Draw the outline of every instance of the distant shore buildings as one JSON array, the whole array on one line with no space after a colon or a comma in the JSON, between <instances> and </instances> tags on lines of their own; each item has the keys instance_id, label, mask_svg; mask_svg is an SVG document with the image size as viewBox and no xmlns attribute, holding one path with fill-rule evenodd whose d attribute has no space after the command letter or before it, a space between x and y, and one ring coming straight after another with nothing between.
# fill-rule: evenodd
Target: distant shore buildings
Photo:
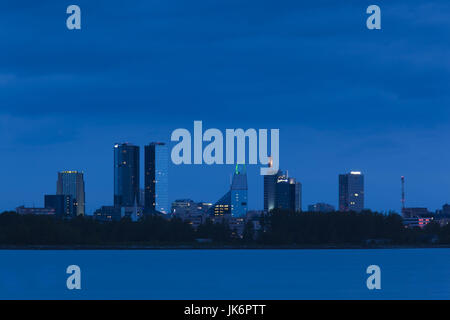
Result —
<instances>
[{"instance_id":1,"label":"distant shore buildings","mask_svg":"<svg viewBox=\"0 0 450 320\"><path fill-rule=\"evenodd\" d=\"M276 209L298 212L302 211L302 184L294 178L289 176L287 171L278 170L275 175L264 175L263 180L263 210L248 210L248 190L247 171L245 165L236 165L228 192L214 203L206 202L195 202L190 199L179 199L172 202L171 207L169 200L169 157L167 145L162 142L152 142L144 146L144 187L140 186L140 147L129 143L117 143L113 145L114 183L113 205L102 205L92 214L95 220L104 222L117 221L126 218L136 221L146 215L156 214L168 219L177 218L187 222L195 229L209 220L214 223L227 223L236 236L242 236L246 224L251 223L254 230L259 228L260 217ZM55 194L44 194L44 207L31 207L20 206L15 209L18 214L49 215L64 219L68 219L86 215L85 204L85 185L83 172L74 170L58 171ZM360 171L353 171L340 175L338 181L338 212L363 212L365 203L364 176ZM402 209L403 225L408 228L418 227L422 228L433 221L443 225L450 223L450 205L446 204L434 213L423 207L406 207L404 187L406 178L402 175ZM336 208L330 204L319 202L308 206L308 212L317 212L326 213L335 212Z\"/></svg>"},{"instance_id":2,"label":"distant shore buildings","mask_svg":"<svg viewBox=\"0 0 450 320\"><path fill-rule=\"evenodd\" d=\"M140 150L139 146L136 146L129 143L116 143L114 146L114 207L131 207L140 202Z\"/></svg>"},{"instance_id":3,"label":"distant shore buildings","mask_svg":"<svg viewBox=\"0 0 450 320\"><path fill-rule=\"evenodd\" d=\"M171 213L173 217L178 218L189 223L196 230L200 225L205 223L209 217L209 213L208 212L212 206L212 203L200 202L195 202L190 199L181 199L173 201L171 208Z\"/></svg>"}]
</instances>

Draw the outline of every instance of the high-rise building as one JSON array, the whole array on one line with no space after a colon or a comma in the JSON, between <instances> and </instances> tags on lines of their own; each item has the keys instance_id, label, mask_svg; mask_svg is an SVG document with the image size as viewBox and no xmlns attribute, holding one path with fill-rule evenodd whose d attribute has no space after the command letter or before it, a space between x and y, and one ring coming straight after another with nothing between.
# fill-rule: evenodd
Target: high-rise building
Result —
<instances>
[{"instance_id":1,"label":"high-rise building","mask_svg":"<svg viewBox=\"0 0 450 320\"><path fill-rule=\"evenodd\" d=\"M248 190L246 170L243 165L241 169L237 164L235 171L233 175L231 186L229 191L221 198L210 208L210 212L213 216L218 217L222 217L245 218L248 210Z\"/></svg>"},{"instance_id":2,"label":"high-rise building","mask_svg":"<svg viewBox=\"0 0 450 320\"><path fill-rule=\"evenodd\" d=\"M276 184L275 201L275 209L284 209L288 210L293 208L294 204L293 197L294 194L292 186L289 182L287 175L281 173L278 177Z\"/></svg>"},{"instance_id":3,"label":"high-rise building","mask_svg":"<svg viewBox=\"0 0 450 320\"><path fill-rule=\"evenodd\" d=\"M287 174L283 174L282 172L279 172L275 189L275 209L284 209L294 211L301 211L301 183L296 181L294 178L289 178Z\"/></svg>"},{"instance_id":4,"label":"high-rise building","mask_svg":"<svg viewBox=\"0 0 450 320\"><path fill-rule=\"evenodd\" d=\"M155 211L167 214L170 212L168 189L168 153L167 144L160 142L154 142L145 146L145 200L144 202L146 211L151 212Z\"/></svg>"},{"instance_id":5,"label":"high-rise building","mask_svg":"<svg viewBox=\"0 0 450 320\"><path fill-rule=\"evenodd\" d=\"M274 209L275 207L275 202L276 188L278 177L280 173L280 171L277 172L279 173L272 175L264 175L264 212L268 212Z\"/></svg>"},{"instance_id":6,"label":"high-rise building","mask_svg":"<svg viewBox=\"0 0 450 320\"><path fill-rule=\"evenodd\" d=\"M364 176L361 172L357 171L353 171L346 174L339 174L339 211L343 212L350 211L361 212L364 208Z\"/></svg>"},{"instance_id":7,"label":"high-rise building","mask_svg":"<svg viewBox=\"0 0 450 320\"><path fill-rule=\"evenodd\" d=\"M70 195L75 206L77 216L85 216L85 187L83 175L83 172L75 171L69 170L71 171L62 171L58 172L57 188L56 195Z\"/></svg>"},{"instance_id":8,"label":"high-rise building","mask_svg":"<svg viewBox=\"0 0 450 320\"><path fill-rule=\"evenodd\" d=\"M128 143L117 144L114 145L114 206L119 207L132 207L139 203L140 198L139 185L140 187L139 170L140 166L139 155L140 151L139 147Z\"/></svg>"},{"instance_id":9,"label":"high-rise building","mask_svg":"<svg viewBox=\"0 0 450 320\"><path fill-rule=\"evenodd\" d=\"M230 192L231 200L231 211L232 217L245 217L247 213L248 207L248 193L247 176L245 166L240 167L237 165L233 176L232 181Z\"/></svg>"},{"instance_id":10,"label":"high-rise building","mask_svg":"<svg viewBox=\"0 0 450 320\"><path fill-rule=\"evenodd\" d=\"M293 178L289 178L287 172L279 171L274 175L268 175L264 176L264 211L267 212L274 209L283 209L295 211L302 211L302 185Z\"/></svg>"}]
</instances>

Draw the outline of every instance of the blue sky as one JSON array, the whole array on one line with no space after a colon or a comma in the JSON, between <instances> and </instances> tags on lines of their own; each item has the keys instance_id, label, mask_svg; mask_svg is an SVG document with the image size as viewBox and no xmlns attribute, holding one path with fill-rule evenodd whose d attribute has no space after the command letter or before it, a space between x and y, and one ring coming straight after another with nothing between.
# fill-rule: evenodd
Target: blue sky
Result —
<instances>
[{"instance_id":1,"label":"blue sky","mask_svg":"<svg viewBox=\"0 0 450 320\"><path fill-rule=\"evenodd\" d=\"M167 141L175 128L192 129L194 120L202 120L204 128L280 128L280 166L303 183L303 207L319 200L336 205L338 174L354 170L364 171L366 179L366 207L378 210L398 210L400 206L400 175L406 175L408 206L428 206L433 211L450 201L450 164L449 60L450 4L446 1L272 1L127 1L56 1L8 1L0 3L0 150L1 158L0 210L13 209L21 204L43 206L43 195L55 192L57 170L76 169L85 171L87 208L89 212L113 201L113 142L129 141L141 145L154 141ZM170 199L185 198L213 202L226 192L233 168L229 166L172 166L170 170ZM249 204L251 208L262 208L262 180L257 166L249 168ZM65 25L66 7L71 4L80 5L82 13L82 31L68 31ZM382 30L369 31L366 27L366 7L372 4L380 5L382 12Z\"/></svg>"}]
</instances>

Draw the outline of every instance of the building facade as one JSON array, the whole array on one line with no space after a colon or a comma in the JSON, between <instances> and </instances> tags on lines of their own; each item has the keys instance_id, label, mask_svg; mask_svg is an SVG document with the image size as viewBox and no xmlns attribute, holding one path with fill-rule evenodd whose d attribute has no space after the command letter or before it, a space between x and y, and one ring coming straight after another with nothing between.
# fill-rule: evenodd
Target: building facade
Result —
<instances>
[{"instance_id":1,"label":"building facade","mask_svg":"<svg viewBox=\"0 0 450 320\"><path fill-rule=\"evenodd\" d=\"M139 155L140 151L139 147L128 143L114 144L114 206L119 207L133 207L136 203L139 204L140 200L140 188L139 190L140 183L139 170L140 166Z\"/></svg>"},{"instance_id":2,"label":"building facade","mask_svg":"<svg viewBox=\"0 0 450 320\"><path fill-rule=\"evenodd\" d=\"M115 206L102 206L102 207L96 210L93 215L95 220L98 221L105 222L118 221L122 218L121 213L121 207Z\"/></svg>"},{"instance_id":3,"label":"building facade","mask_svg":"<svg viewBox=\"0 0 450 320\"><path fill-rule=\"evenodd\" d=\"M273 175L265 175L264 178L264 212L268 212L274 209L275 207L275 202L276 186L278 178L279 175L281 171L278 171L278 173Z\"/></svg>"},{"instance_id":4,"label":"building facade","mask_svg":"<svg viewBox=\"0 0 450 320\"><path fill-rule=\"evenodd\" d=\"M77 208L73 200L71 195L59 195L45 195L44 197L45 209L54 209L56 216L63 218L71 218L76 215Z\"/></svg>"},{"instance_id":5,"label":"building facade","mask_svg":"<svg viewBox=\"0 0 450 320\"><path fill-rule=\"evenodd\" d=\"M248 193L247 176L245 167L243 166L236 165L229 191L222 197L209 209L209 213L215 222L219 222L224 220L228 220L232 218L241 218L246 216L248 209Z\"/></svg>"},{"instance_id":6,"label":"building facade","mask_svg":"<svg viewBox=\"0 0 450 320\"><path fill-rule=\"evenodd\" d=\"M144 190L145 198L144 204L146 211L150 212L157 211L166 214L170 213L169 202L169 194L168 170L169 158L167 144L160 142L154 142L145 146L145 192Z\"/></svg>"},{"instance_id":7,"label":"building facade","mask_svg":"<svg viewBox=\"0 0 450 320\"><path fill-rule=\"evenodd\" d=\"M232 217L241 218L246 216L248 209L248 190L246 169L244 165L241 167L237 164L235 171L233 175L231 187L230 192L231 211Z\"/></svg>"},{"instance_id":8,"label":"building facade","mask_svg":"<svg viewBox=\"0 0 450 320\"><path fill-rule=\"evenodd\" d=\"M76 209L75 212L77 216L85 216L85 189L84 176L83 172L75 171L59 171L58 174L57 186L56 195L70 195Z\"/></svg>"},{"instance_id":9,"label":"building facade","mask_svg":"<svg viewBox=\"0 0 450 320\"><path fill-rule=\"evenodd\" d=\"M264 211L268 212L274 209L280 209L289 210L297 212L302 210L302 184L294 179L296 178L289 177L287 172L279 171L274 175L268 175L264 176Z\"/></svg>"},{"instance_id":10,"label":"building facade","mask_svg":"<svg viewBox=\"0 0 450 320\"><path fill-rule=\"evenodd\" d=\"M353 171L346 174L339 174L339 211L344 212L353 211L357 212L361 212L364 208L364 176L361 172L357 171Z\"/></svg>"}]
</instances>

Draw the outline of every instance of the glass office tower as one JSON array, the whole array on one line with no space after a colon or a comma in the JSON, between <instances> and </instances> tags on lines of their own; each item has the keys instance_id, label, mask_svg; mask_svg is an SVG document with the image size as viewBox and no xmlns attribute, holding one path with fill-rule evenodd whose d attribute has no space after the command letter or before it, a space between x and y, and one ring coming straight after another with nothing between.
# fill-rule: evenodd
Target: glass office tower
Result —
<instances>
[{"instance_id":1,"label":"glass office tower","mask_svg":"<svg viewBox=\"0 0 450 320\"><path fill-rule=\"evenodd\" d=\"M247 178L245 166L239 167L239 165L236 165L235 173L234 173L232 181L230 193L231 199L231 213L233 217L246 217L248 209L248 191Z\"/></svg>"},{"instance_id":2,"label":"glass office tower","mask_svg":"<svg viewBox=\"0 0 450 320\"><path fill-rule=\"evenodd\" d=\"M275 208L276 190L277 181L280 174L279 170L278 173L273 175L265 175L264 178L264 211L267 212L271 211Z\"/></svg>"},{"instance_id":3,"label":"glass office tower","mask_svg":"<svg viewBox=\"0 0 450 320\"><path fill-rule=\"evenodd\" d=\"M269 212L274 209L282 209L294 211L302 211L302 184L294 178L290 178L286 172L280 170L274 175L268 175L264 176L264 211Z\"/></svg>"},{"instance_id":4,"label":"glass office tower","mask_svg":"<svg viewBox=\"0 0 450 320\"><path fill-rule=\"evenodd\" d=\"M140 196L139 187L139 166L140 168L139 155L140 151L139 147L128 143L114 144L114 207L131 207L139 203Z\"/></svg>"},{"instance_id":5,"label":"glass office tower","mask_svg":"<svg viewBox=\"0 0 450 320\"><path fill-rule=\"evenodd\" d=\"M152 212L157 211L166 214L170 213L168 176L168 166L169 162L168 149L166 144L161 142L153 142L145 146L145 192L144 190L145 198L144 204L146 212Z\"/></svg>"},{"instance_id":6,"label":"glass office tower","mask_svg":"<svg viewBox=\"0 0 450 320\"><path fill-rule=\"evenodd\" d=\"M364 176L361 172L357 171L353 171L347 174L343 174L339 175L339 211L352 211L359 212L364 209Z\"/></svg>"},{"instance_id":7,"label":"glass office tower","mask_svg":"<svg viewBox=\"0 0 450 320\"><path fill-rule=\"evenodd\" d=\"M231 185L229 191L221 198L209 209L209 213L213 214L216 217L228 217L230 216L234 218L245 218L247 214L248 208L248 190L246 170L244 166L241 168L237 165L233 176Z\"/></svg>"},{"instance_id":8,"label":"glass office tower","mask_svg":"<svg viewBox=\"0 0 450 320\"><path fill-rule=\"evenodd\" d=\"M70 195L76 209L76 215L81 215L82 217L85 213L85 186L84 181L83 172L81 172L70 170L58 172L57 189L56 195Z\"/></svg>"}]
</instances>

